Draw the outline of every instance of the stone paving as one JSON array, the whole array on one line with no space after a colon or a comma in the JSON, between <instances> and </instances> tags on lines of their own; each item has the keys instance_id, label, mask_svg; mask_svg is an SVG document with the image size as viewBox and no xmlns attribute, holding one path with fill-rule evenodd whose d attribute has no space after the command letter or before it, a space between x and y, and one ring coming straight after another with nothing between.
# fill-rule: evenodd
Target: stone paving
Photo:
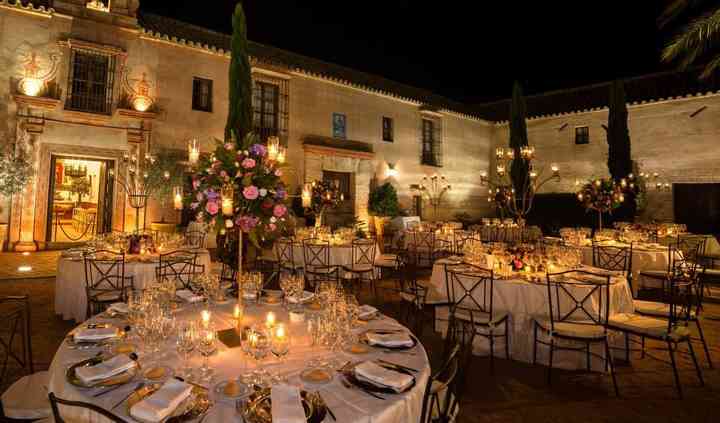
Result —
<instances>
[{"instance_id":1,"label":"stone paving","mask_svg":"<svg viewBox=\"0 0 720 423\"><path fill-rule=\"evenodd\" d=\"M489 371L489 359L475 356L461 371L467 380L461 403L460 422L645 422L713 422L720 403L720 371L708 369L699 344L696 349L701 357L706 384L704 388L699 387L691 362L684 353L680 358L680 373L685 393L685 400L678 400L674 391L671 367L657 359L668 360L667 354L659 349L660 343L648 342L650 353L655 359L634 354L631 365L619 363L617 375L622 397L615 398L609 376L579 372L555 371L552 388L545 383L545 367L496 358L494 374ZM33 354L37 370L46 369L64 336L75 324L62 320L54 314L54 278L0 280L0 296L26 293L30 295L32 303ZM716 365L720 365L720 305L708 304L704 311L703 325ZM427 326L418 335L428 351L434 366L438 362L442 349L443 340ZM381 289L382 297L377 305L389 315L400 316L401 307L394 296ZM9 374L0 384L0 392L22 374L18 368L10 366ZM361 302L374 302L368 291L362 291ZM382 286L388 286L389 281L383 281Z\"/></svg>"}]
</instances>

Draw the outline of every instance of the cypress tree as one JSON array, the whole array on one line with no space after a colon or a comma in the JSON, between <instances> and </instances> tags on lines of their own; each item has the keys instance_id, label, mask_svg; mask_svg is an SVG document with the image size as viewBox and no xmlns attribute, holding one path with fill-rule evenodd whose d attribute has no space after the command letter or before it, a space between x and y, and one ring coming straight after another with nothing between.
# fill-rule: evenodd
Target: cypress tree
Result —
<instances>
[{"instance_id":1,"label":"cypress tree","mask_svg":"<svg viewBox=\"0 0 720 423\"><path fill-rule=\"evenodd\" d=\"M241 1L236 6L232 21L233 31L231 42L231 60L229 70L229 109L225 132L225 140L229 141L233 135L237 137L237 141L241 142L252 129L252 110L251 97L252 93L251 70L247 52L248 48L246 20Z\"/></svg>"},{"instance_id":2,"label":"cypress tree","mask_svg":"<svg viewBox=\"0 0 720 423\"><path fill-rule=\"evenodd\" d=\"M529 165L527 161L521 158L520 151L521 147L528 146L528 139L526 121L526 105L520 84L517 80L514 85L510 113L509 131L510 133L509 147L513 149L515 157L511 165L510 174L513 186L517 195L521 195L528 180Z\"/></svg>"},{"instance_id":3,"label":"cypress tree","mask_svg":"<svg viewBox=\"0 0 720 423\"><path fill-rule=\"evenodd\" d=\"M610 175L616 181L627 177L632 171L632 162L631 155L630 138L628 126L628 114L623 81L615 80L610 87L608 123L607 128L608 158L607 163Z\"/></svg>"}]
</instances>

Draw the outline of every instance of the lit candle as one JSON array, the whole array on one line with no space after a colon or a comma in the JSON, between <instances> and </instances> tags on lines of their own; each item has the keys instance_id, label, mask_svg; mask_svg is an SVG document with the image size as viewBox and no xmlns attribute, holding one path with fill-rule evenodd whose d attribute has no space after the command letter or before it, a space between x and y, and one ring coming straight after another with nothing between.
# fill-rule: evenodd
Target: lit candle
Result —
<instances>
[{"instance_id":1,"label":"lit candle","mask_svg":"<svg viewBox=\"0 0 720 423\"><path fill-rule=\"evenodd\" d=\"M286 160L286 156L287 152L286 148L280 148L277 155L277 162L281 164L283 164Z\"/></svg>"},{"instance_id":2,"label":"lit candle","mask_svg":"<svg viewBox=\"0 0 720 423\"><path fill-rule=\"evenodd\" d=\"M556 163L552 163L554 164L551 164L551 169L553 173L553 174L557 174L559 171L559 167Z\"/></svg>"},{"instance_id":3,"label":"lit candle","mask_svg":"<svg viewBox=\"0 0 720 423\"><path fill-rule=\"evenodd\" d=\"M170 172L166 170L165 172L164 170L163 177L167 180L169 180L170 176Z\"/></svg>"},{"instance_id":4,"label":"lit candle","mask_svg":"<svg viewBox=\"0 0 720 423\"><path fill-rule=\"evenodd\" d=\"M211 312L208 310L202 310L201 313L201 319L203 327L208 327L210 320L211 316Z\"/></svg>"},{"instance_id":5,"label":"lit candle","mask_svg":"<svg viewBox=\"0 0 720 423\"><path fill-rule=\"evenodd\" d=\"M266 325L268 328L272 328L275 325L276 321L276 317L274 313L275 312L268 312L266 316Z\"/></svg>"},{"instance_id":6,"label":"lit candle","mask_svg":"<svg viewBox=\"0 0 720 423\"><path fill-rule=\"evenodd\" d=\"M181 210L182 208L182 197L180 194L176 194L174 197L174 208L177 210Z\"/></svg>"},{"instance_id":7,"label":"lit candle","mask_svg":"<svg viewBox=\"0 0 720 423\"><path fill-rule=\"evenodd\" d=\"M189 142L188 147L188 159L191 165L196 165L199 160L200 154L199 149L197 145L197 141L198 140L194 139Z\"/></svg>"},{"instance_id":8,"label":"lit candle","mask_svg":"<svg viewBox=\"0 0 720 423\"><path fill-rule=\"evenodd\" d=\"M267 149L268 159L271 161L276 161L278 157L279 149L279 137L269 137L267 143Z\"/></svg>"},{"instance_id":9,"label":"lit candle","mask_svg":"<svg viewBox=\"0 0 720 423\"><path fill-rule=\"evenodd\" d=\"M284 325L279 323L275 330L275 337L280 340L284 339L286 336L286 330Z\"/></svg>"},{"instance_id":10,"label":"lit candle","mask_svg":"<svg viewBox=\"0 0 720 423\"><path fill-rule=\"evenodd\" d=\"M233 318L239 322L243 318L244 314L244 310L242 306L240 304L236 304L234 307L233 312Z\"/></svg>"},{"instance_id":11,"label":"lit candle","mask_svg":"<svg viewBox=\"0 0 720 423\"><path fill-rule=\"evenodd\" d=\"M311 190L310 185L306 184L303 188L301 198L302 196L302 206L306 208L310 207L311 205Z\"/></svg>"},{"instance_id":12,"label":"lit candle","mask_svg":"<svg viewBox=\"0 0 720 423\"><path fill-rule=\"evenodd\" d=\"M233 214L233 199L231 198L223 198L222 201L222 213L227 216L229 216Z\"/></svg>"}]
</instances>

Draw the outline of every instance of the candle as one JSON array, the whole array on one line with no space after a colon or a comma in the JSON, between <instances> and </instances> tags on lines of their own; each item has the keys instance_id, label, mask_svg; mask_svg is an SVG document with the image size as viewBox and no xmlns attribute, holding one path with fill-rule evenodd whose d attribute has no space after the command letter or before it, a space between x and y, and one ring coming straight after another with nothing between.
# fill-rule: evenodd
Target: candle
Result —
<instances>
[{"instance_id":1,"label":"candle","mask_svg":"<svg viewBox=\"0 0 720 423\"><path fill-rule=\"evenodd\" d=\"M199 149L197 145L197 140L194 139L189 142L188 147L188 161L189 161L191 165L196 165L199 160L200 154Z\"/></svg>"},{"instance_id":2,"label":"candle","mask_svg":"<svg viewBox=\"0 0 720 423\"><path fill-rule=\"evenodd\" d=\"M163 176L167 181L170 177L170 172L166 170L165 172L164 170Z\"/></svg>"},{"instance_id":3,"label":"candle","mask_svg":"<svg viewBox=\"0 0 720 423\"><path fill-rule=\"evenodd\" d=\"M244 311L243 307L239 304L234 305L233 314L233 318L238 321L238 323L241 321L244 315Z\"/></svg>"},{"instance_id":4,"label":"candle","mask_svg":"<svg viewBox=\"0 0 720 423\"><path fill-rule=\"evenodd\" d=\"M210 311L208 310L202 310L201 313L201 318L203 327L208 327L210 321L211 315Z\"/></svg>"},{"instance_id":5,"label":"candle","mask_svg":"<svg viewBox=\"0 0 720 423\"><path fill-rule=\"evenodd\" d=\"M311 203L311 189L309 185L305 184L302 191L302 206L306 208L310 207Z\"/></svg>"},{"instance_id":6,"label":"candle","mask_svg":"<svg viewBox=\"0 0 720 423\"><path fill-rule=\"evenodd\" d=\"M222 213L227 216L229 216L233 214L233 199L231 198L223 198L222 201Z\"/></svg>"},{"instance_id":7,"label":"candle","mask_svg":"<svg viewBox=\"0 0 720 423\"><path fill-rule=\"evenodd\" d=\"M280 148L277 155L277 162L281 164L282 164L285 162L286 158L286 148Z\"/></svg>"},{"instance_id":8,"label":"candle","mask_svg":"<svg viewBox=\"0 0 720 423\"><path fill-rule=\"evenodd\" d=\"M182 187L177 186L173 188L173 204L175 209L178 210L182 210L183 206L182 201Z\"/></svg>"},{"instance_id":9,"label":"candle","mask_svg":"<svg viewBox=\"0 0 720 423\"><path fill-rule=\"evenodd\" d=\"M271 161L276 161L278 157L279 149L279 137L269 137L267 143L267 149L268 159Z\"/></svg>"},{"instance_id":10,"label":"candle","mask_svg":"<svg viewBox=\"0 0 720 423\"><path fill-rule=\"evenodd\" d=\"M276 328L275 330L275 334L276 338L281 340L285 338L286 336L286 330L284 325L283 324L279 324Z\"/></svg>"},{"instance_id":11,"label":"candle","mask_svg":"<svg viewBox=\"0 0 720 423\"><path fill-rule=\"evenodd\" d=\"M268 328L272 328L275 325L276 321L276 317L274 312L268 312L266 316L266 325Z\"/></svg>"}]
</instances>

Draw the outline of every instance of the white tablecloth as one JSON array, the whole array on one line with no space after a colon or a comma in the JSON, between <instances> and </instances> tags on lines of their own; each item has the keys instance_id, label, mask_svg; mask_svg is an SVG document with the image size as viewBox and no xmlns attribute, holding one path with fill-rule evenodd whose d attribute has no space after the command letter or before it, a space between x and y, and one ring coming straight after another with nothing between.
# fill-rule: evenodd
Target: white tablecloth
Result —
<instances>
[{"instance_id":1,"label":"white tablecloth","mask_svg":"<svg viewBox=\"0 0 720 423\"><path fill-rule=\"evenodd\" d=\"M85 321L87 303L84 264L83 260L64 257L59 257L58 262L58 267L56 279L55 306L55 313L62 316L64 320L73 319L78 322ZM125 262L125 276L133 276L134 289L143 289L148 285L155 281L155 269L159 263L155 262ZM205 265L205 271L210 272L211 260L208 250L202 249L198 256L198 264Z\"/></svg>"},{"instance_id":2,"label":"white tablecloth","mask_svg":"<svg viewBox=\"0 0 720 423\"><path fill-rule=\"evenodd\" d=\"M415 355L395 353L382 353L374 349L371 353L361 356L339 352L335 353L323 348L310 346L305 323L288 324L291 341L290 352L282 365L275 358L266 358L263 363L269 371L287 376L290 383L311 391L319 390L337 418L337 423L378 423L417 422L420 418L424 391L430 372L429 362L422 346L417 346ZM341 361L380 358L420 370L416 375L416 385L406 393L394 395L384 394L386 400L378 400L359 390L345 388L336 375L331 383L323 386L305 386L297 375L306 367L309 358L338 357ZM64 376L66 368L76 362L93 355L97 352L72 350L62 344L51 363L49 391L64 399L90 402L109 409L127 395L137 382L130 383L112 392L97 398L93 397L100 389L79 389L67 383ZM240 348L230 349L220 343L218 352L210 358L210 365L215 369L215 376L212 382L213 387L221 381L237 377L254 369L254 361L243 354ZM205 418L204 423L243 422L234 411L234 401L219 399L213 392L210 397L217 403ZM172 334L158 356L140 357L141 365L145 368L159 362L173 369L177 369L181 363L174 346L175 338ZM243 324L248 325L264 320L265 314L271 310L275 312L280 322L288 322L287 312L281 307L248 306ZM233 322L229 319L233 304L212 307L213 321L217 329L222 330L233 326ZM385 318L372 321L364 328L399 328L399 324L393 320ZM177 314L178 319L199 318L199 308L187 306ZM85 412L65 417L75 421L98 421ZM126 405L122 404L113 411L123 418L133 422L126 414ZM194 368L200 368L202 359L197 353L190 359ZM125 325L124 321L114 320L117 325ZM326 422L333 421L327 416Z\"/></svg>"},{"instance_id":3,"label":"white tablecloth","mask_svg":"<svg viewBox=\"0 0 720 423\"><path fill-rule=\"evenodd\" d=\"M331 245L329 257L330 261L329 265L334 266L348 266L352 264L352 244L342 244L340 245ZM305 267L304 259L303 244L299 242L293 243L293 259L296 265ZM380 255L380 250L376 245L375 252L375 258L377 259ZM313 258L311 254L309 258Z\"/></svg>"},{"instance_id":4,"label":"white tablecloth","mask_svg":"<svg viewBox=\"0 0 720 423\"><path fill-rule=\"evenodd\" d=\"M493 296L493 310L509 312L509 338L511 359L528 362L532 362L533 340L533 317L548 317L548 290L544 279L539 282L531 282L521 279L503 279L494 281ZM610 314L627 313L634 311L632 296L626 278L613 278L610 288ZM444 264L436 263L433 268L427 300L433 303L447 303L448 299ZM586 368L585 354L557 350L554 354L554 367L573 369ZM477 335L474 345L474 354L489 355L489 341ZM546 364L548 360L548 348L539 344L537 354L538 363ZM495 357L504 357L504 338L496 338L495 347ZM593 362L593 368L604 371L604 363L596 358ZM593 352L604 357L604 347L600 345L593 348ZM438 328L444 332L448 322L438 320ZM496 333L503 333L502 327L498 325ZM542 335L539 339L545 339Z\"/></svg>"}]
</instances>

